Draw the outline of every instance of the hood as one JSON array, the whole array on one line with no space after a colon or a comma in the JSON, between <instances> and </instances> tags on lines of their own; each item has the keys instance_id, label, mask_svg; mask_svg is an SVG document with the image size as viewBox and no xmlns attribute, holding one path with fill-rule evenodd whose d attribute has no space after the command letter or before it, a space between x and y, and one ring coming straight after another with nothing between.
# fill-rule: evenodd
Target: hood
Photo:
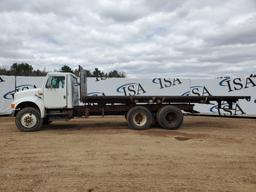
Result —
<instances>
[{"instance_id":1,"label":"hood","mask_svg":"<svg viewBox=\"0 0 256 192\"><path fill-rule=\"evenodd\" d=\"M33 96L37 95L38 92L42 90L43 89L37 88L33 88L35 89L29 89L17 92L14 94L14 99L16 100L24 97L28 97L30 96L35 97Z\"/></svg>"}]
</instances>

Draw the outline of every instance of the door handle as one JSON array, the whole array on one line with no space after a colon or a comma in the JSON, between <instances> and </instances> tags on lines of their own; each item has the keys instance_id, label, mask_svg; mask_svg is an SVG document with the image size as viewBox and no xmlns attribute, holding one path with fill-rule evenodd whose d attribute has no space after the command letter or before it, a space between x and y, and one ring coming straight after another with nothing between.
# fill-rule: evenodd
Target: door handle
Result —
<instances>
[{"instance_id":1,"label":"door handle","mask_svg":"<svg viewBox=\"0 0 256 192\"><path fill-rule=\"evenodd\" d=\"M66 99L66 96L64 94L63 98Z\"/></svg>"}]
</instances>

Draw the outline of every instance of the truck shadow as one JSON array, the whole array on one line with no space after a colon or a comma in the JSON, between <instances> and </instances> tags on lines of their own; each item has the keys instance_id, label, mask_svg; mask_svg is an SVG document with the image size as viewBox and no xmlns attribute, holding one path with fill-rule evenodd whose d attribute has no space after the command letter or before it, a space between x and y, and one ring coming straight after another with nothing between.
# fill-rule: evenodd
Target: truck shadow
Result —
<instances>
[{"instance_id":1,"label":"truck shadow","mask_svg":"<svg viewBox=\"0 0 256 192\"><path fill-rule=\"evenodd\" d=\"M88 130L95 129L99 130L100 129L106 129L104 130L110 129L114 130L121 129L128 129L127 123L125 122L113 122L95 123L75 123L69 122L71 123L53 123L49 125L44 125L43 128L45 130L80 130L84 129Z\"/></svg>"},{"instance_id":2,"label":"truck shadow","mask_svg":"<svg viewBox=\"0 0 256 192\"><path fill-rule=\"evenodd\" d=\"M128 127L127 122L124 120L107 120L101 121L96 120L90 121L92 120L86 121L82 120L83 121L60 121L52 122L54 123L48 125L44 125L43 128L45 130L90 130L122 130L120 129L126 130L130 130ZM184 119L184 124L177 130L192 130L194 131L214 129L235 129L234 124L230 123L225 119L211 119L205 118L207 119L192 118L194 119ZM154 123L149 130L152 129L157 129L160 131L164 130L156 123ZM175 131L173 130L165 130L168 131Z\"/></svg>"}]
</instances>

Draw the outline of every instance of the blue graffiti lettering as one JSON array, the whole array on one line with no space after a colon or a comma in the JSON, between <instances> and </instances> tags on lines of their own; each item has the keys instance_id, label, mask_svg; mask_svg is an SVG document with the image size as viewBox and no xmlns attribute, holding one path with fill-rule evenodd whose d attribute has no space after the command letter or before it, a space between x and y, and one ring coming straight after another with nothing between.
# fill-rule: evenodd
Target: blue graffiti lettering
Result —
<instances>
[{"instance_id":1,"label":"blue graffiti lettering","mask_svg":"<svg viewBox=\"0 0 256 192\"><path fill-rule=\"evenodd\" d=\"M174 79L168 78L155 78L151 81L155 84L158 84L160 89L162 89L174 86L181 84L182 84L182 81L178 78L172 78Z\"/></svg>"},{"instance_id":2,"label":"blue graffiti lettering","mask_svg":"<svg viewBox=\"0 0 256 192\"><path fill-rule=\"evenodd\" d=\"M228 77L226 77L222 79L219 83L220 86L228 86L227 80L228 81L232 78Z\"/></svg>"},{"instance_id":3,"label":"blue graffiti lettering","mask_svg":"<svg viewBox=\"0 0 256 192\"><path fill-rule=\"evenodd\" d=\"M230 78L226 78L220 81L219 84L220 86L224 86L228 87L228 92L238 91L244 89L251 88L256 86L256 81L255 77L248 77L246 78L236 78L232 79Z\"/></svg>"},{"instance_id":4,"label":"blue graffiti lettering","mask_svg":"<svg viewBox=\"0 0 256 192\"><path fill-rule=\"evenodd\" d=\"M35 85L25 84L24 85L20 85L16 87L16 90L13 90L8 92L3 95L3 98L7 100L12 100L15 93L16 92L17 92L30 89L36 88L36 87Z\"/></svg>"},{"instance_id":5,"label":"blue graffiti lettering","mask_svg":"<svg viewBox=\"0 0 256 192\"><path fill-rule=\"evenodd\" d=\"M191 86L190 89L190 91L187 91L181 95L183 96L187 96L191 95L200 96L211 96L211 94L208 89L204 86Z\"/></svg>"},{"instance_id":6,"label":"blue graffiti lettering","mask_svg":"<svg viewBox=\"0 0 256 192\"><path fill-rule=\"evenodd\" d=\"M190 95L190 91L188 91L184 93L180 96L189 96Z\"/></svg>"},{"instance_id":7,"label":"blue graffiti lettering","mask_svg":"<svg viewBox=\"0 0 256 192\"><path fill-rule=\"evenodd\" d=\"M88 93L88 96L105 96L105 93L103 92L92 92Z\"/></svg>"},{"instance_id":8,"label":"blue graffiti lettering","mask_svg":"<svg viewBox=\"0 0 256 192\"><path fill-rule=\"evenodd\" d=\"M129 83L122 85L115 90L119 93L123 93L125 96L129 96L140 95L146 93L145 89L143 87L140 83Z\"/></svg>"},{"instance_id":9,"label":"blue graffiti lettering","mask_svg":"<svg viewBox=\"0 0 256 192\"><path fill-rule=\"evenodd\" d=\"M218 105L215 105L211 107L209 111L212 113L219 113L221 115L241 115L245 114L245 113L238 103L235 103L230 110L229 105L227 102L222 102L220 107L220 109Z\"/></svg>"}]
</instances>

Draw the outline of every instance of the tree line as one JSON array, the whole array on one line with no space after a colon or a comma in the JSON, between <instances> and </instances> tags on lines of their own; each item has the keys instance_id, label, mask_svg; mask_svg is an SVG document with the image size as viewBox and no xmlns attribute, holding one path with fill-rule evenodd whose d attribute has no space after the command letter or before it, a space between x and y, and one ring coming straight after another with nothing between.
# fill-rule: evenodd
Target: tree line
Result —
<instances>
[{"instance_id":1,"label":"tree line","mask_svg":"<svg viewBox=\"0 0 256 192\"><path fill-rule=\"evenodd\" d=\"M22 63L18 64L19 63L15 63L9 68L11 69L1 68L0 66L0 75L4 75L23 76L44 76L48 73L44 70L42 71L40 70L34 70L32 66L26 63Z\"/></svg>"},{"instance_id":2,"label":"tree line","mask_svg":"<svg viewBox=\"0 0 256 192\"><path fill-rule=\"evenodd\" d=\"M87 70L87 77L96 77L111 78L115 77L118 78L122 78L126 77L125 73L124 72L120 72L116 70L113 70L109 72L104 72L102 71L97 68L95 68L94 71L91 71ZM60 70L62 72L68 72L73 73L78 76L79 72L79 70L77 69L73 70L67 65L63 65Z\"/></svg>"},{"instance_id":3,"label":"tree line","mask_svg":"<svg viewBox=\"0 0 256 192\"><path fill-rule=\"evenodd\" d=\"M40 69L34 70L32 66L33 65L31 65L27 63L13 63L9 69L3 68L0 67L0 75L4 75L21 76L44 76L48 73L44 70L38 70ZM92 71L87 70L87 76L90 77L96 77L111 78L113 77L122 78L126 76L124 72L120 72L116 70L113 70L109 72L104 72L100 70L97 68L96 68ZM64 65L59 69L61 70L56 70L54 71L65 72L69 72L74 74L78 76L80 74L79 73L78 69L72 70L68 65Z\"/></svg>"}]
</instances>

